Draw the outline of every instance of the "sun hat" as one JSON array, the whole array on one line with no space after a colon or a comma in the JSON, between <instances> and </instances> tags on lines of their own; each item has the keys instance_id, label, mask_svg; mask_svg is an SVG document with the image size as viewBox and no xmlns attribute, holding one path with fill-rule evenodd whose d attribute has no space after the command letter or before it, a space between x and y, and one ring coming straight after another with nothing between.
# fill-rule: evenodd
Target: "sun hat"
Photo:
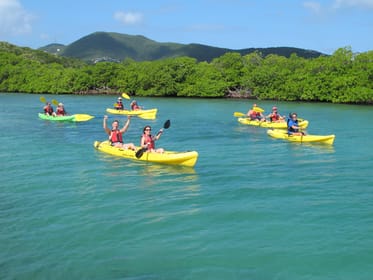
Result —
<instances>
[{"instance_id":1,"label":"sun hat","mask_svg":"<svg viewBox=\"0 0 373 280\"><path fill-rule=\"evenodd\" d=\"M58 106L64 106L63 103L59 103Z\"/></svg>"}]
</instances>

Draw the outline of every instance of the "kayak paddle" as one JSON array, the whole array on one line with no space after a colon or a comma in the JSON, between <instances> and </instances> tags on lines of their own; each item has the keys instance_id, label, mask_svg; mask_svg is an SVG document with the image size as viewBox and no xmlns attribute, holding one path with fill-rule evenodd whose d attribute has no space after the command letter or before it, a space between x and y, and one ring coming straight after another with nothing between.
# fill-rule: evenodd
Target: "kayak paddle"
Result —
<instances>
[{"instance_id":1,"label":"kayak paddle","mask_svg":"<svg viewBox=\"0 0 373 280\"><path fill-rule=\"evenodd\" d=\"M147 152L147 147L145 148L141 148L137 151L135 155L137 159L141 158L141 157L146 150ZM168 129L169 128L171 123L170 120L168 120L164 123L163 127L164 129ZM159 135L161 131L158 131L157 135Z\"/></svg>"},{"instance_id":2,"label":"kayak paddle","mask_svg":"<svg viewBox=\"0 0 373 280\"><path fill-rule=\"evenodd\" d=\"M82 122L91 120L91 119L95 117L88 114L74 114L74 121L77 122Z\"/></svg>"},{"instance_id":3,"label":"kayak paddle","mask_svg":"<svg viewBox=\"0 0 373 280\"><path fill-rule=\"evenodd\" d=\"M256 112L263 113L265 110L257 106L254 106L252 109Z\"/></svg>"},{"instance_id":4,"label":"kayak paddle","mask_svg":"<svg viewBox=\"0 0 373 280\"><path fill-rule=\"evenodd\" d=\"M247 117L244 113L238 112L234 112L234 117Z\"/></svg>"},{"instance_id":5,"label":"kayak paddle","mask_svg":"<svg viewBox=\"0 0 373 280\"><path fill-rule=\"evenodd\" d=\"M234 117L247 117L247 115L243 113L239 112L234 112ZM253 110L256 112L264 112L264 110L262 108L258 107L253 107Z\"/></svg>"},{"instance_id":6,"label":"kayak paddle","mask_svg":"<svg viewBox=\"0 0 373 280\"><path fill-rule=\"evenodd\" d=\"M124 92L122 93L122 97L128 100L130 99L130 96Z\"/></svg>"},{"instance_id":7,"label":"kayak paddle","mask_svg":"<svg viewBox=\"0 0 373 280\"><path fill-rule=\"evenodd\" d=\"M44 96L40 96L39 100L43 103L46 103L47 101L45 97Z\"/></svg>"}]
</instances>

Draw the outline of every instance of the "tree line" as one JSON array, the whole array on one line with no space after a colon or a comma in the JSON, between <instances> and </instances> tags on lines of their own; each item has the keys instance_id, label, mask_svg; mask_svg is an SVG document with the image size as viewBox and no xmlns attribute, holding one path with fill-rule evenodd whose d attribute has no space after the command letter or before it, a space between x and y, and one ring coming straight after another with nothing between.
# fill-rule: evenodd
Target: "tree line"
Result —
<instances>
[{"instance_id":1,"label":"tree line","mask_svg":"<svg viewBox=\"0 0 373 280\"><path fill-rule=\"evenodd\" d=\"M80 61L51 55L41 51L15 47L11 45L2 43L0 47L0 92L50 93L55 94L87 94L95 92L108 93L126 92L136 96L149 96L223 98L230 97L269 100L298 101L317 101L339 103L350 103L373 104L373 51L356 54L348 47L338 49L332 55L309 59L299 57L294 54L288 58L276 55L268 55L264 57L260 53L256 52L247 55L231 52L214 59L210 62L198 62L195 58L185 57L177 57L153 61L137 62L128 58L119 63L103 62L93 64L87 64Z\"/></svg>"}]
</instances>

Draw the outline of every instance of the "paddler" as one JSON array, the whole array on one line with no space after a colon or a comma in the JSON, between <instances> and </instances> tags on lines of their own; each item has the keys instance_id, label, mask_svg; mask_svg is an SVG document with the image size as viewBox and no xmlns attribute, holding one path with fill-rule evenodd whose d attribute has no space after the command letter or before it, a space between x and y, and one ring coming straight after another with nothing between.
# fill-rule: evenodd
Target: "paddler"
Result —
<instances>
[{"instance_id":1,"label":"paddler","mask_svg":"<svg viewBox=\"0 0 373 280\"><path fill-rule=\"evenodd\" d=\"M124 108L124 106L122 102L122 98L120 97L118 97L117 101L114 105L114 108L118 110L123 110Z\"/></svg>"},{"instance_id":2,"label":"paddler","mask_svg":"<svg viewBox=\"0 0 373 280\"><path fill-rule=\"evenodd\" d=\"M54 111L52 106L50 102L46 102L46 104L43 108L45 114L51 116L56 116L56 113Z\"/></svg>"},{"instance_id":3,"label":"paddler","mask_svg":"<svg viewBox=\"0 0 373 280\"><path fill-rule=\"evenodd\" d=\"M272 108L272 112L268 115L265 117L267 118L272 122L283 122L285 120L285 116L282 116L279 114L276 106L273 106Z\"/></svg>"},{"instance_id":4,"label":"paddler","mask_svg":"<svg viewBox=\"0 0 373 280\"><path fill-rule=\"evenodd\" d=\"M64 104L63 103L59 103L56 110L56 115L59 116L63 116L67 115L67 113L64 107Z\"/></svg>"},{"instance_id":5,"label":"paddler","mask_svg":"<svg viewBox=\"0 0 373 280\"><path fill-rule=\"evenodd\" d=\"M140 110L143 108L139 106L136 100L134 100L130 103L131 109L132 110Z\"/></svg>"},{"instance_id":6,"label":"paddler","mask_svg":"<svg viewBox=\"0 0 373 280\"><path fill-rule=\"evenodd\" d=\"M288 133L289 135L300 136L305 135L305 133L301 131L301 129L298 123L297 114L298 113L292 113L289 115L290 117L287 122L288 129Z\"/></svg>"},{"instance_id":7,"label":"paddler","mask_svg":"<svg viewBox=\"0 0 373 280\"><path fill-rule=\"evenodd\" d=\"M155 148L155 141L159 139L161 136L163 132L163 128L160 129L158 133L154 136L151 135L151 126L148 125L143 128L143 134L141 138L140 144L142 148L146 149L151 152L163 153L165 149L161 148Z\"/></svg>"},{"instance_id":8,"label":"paddler","mask_svg":"<svg viewBox=\"0 0 373 280\"><path fill-rule=\"evenodd\" d=\"M132 143L124 143L123 140L123 135L127 130L130 124L130 122L131 116L128 116L127 120L123 127L119 130L119 121L115 119L112 123L112 127L110 130L107 126L107 121L108 117L109 116L105 115L103 121L103 127L105 131L109 136L109 140L111 143L111 145L117 147L127 149L135 150L136 148L134 144Z\"/></svg>"},{"instance_id":9,"label":"paddler","mask_svg":"<svg viewBox=\"0 0 373 280\"><path fill-rule=\"evenodd\" d=\"M266 121L265 117L259 110L255 110L255 106L256 107L258 106L255 104L253 104L253 107L248 111L246 115L251 119L249 120L257 120L261 122L262 122Z\"/></svg>"}]
</instances>

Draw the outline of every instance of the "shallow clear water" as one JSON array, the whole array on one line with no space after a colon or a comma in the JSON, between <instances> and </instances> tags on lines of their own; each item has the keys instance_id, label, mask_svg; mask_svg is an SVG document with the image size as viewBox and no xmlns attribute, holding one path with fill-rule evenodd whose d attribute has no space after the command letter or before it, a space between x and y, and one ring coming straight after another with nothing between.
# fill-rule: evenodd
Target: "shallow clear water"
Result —
<instances>
[{"instance_id":1,"label":"shallow clear water","mask_svg":"<svg viewBox=\"0 0 373 280\"><path fill-rule=\"evenodd\" d=\"M39 120L37 114L43 105L37 95L17 94L0 94L1 145L0 154L0 279L272 279L371 279L373 272L373 186L372 168L373 162L372 128L373 108L368 106L276 102L283 115L296 110L300 117L310 120L308 132L314 134L336 134L334 146L290 143L268 137L264 128L240 125L233 116L233 111L246 112L253 102L238 100L139 98L139 102L147 108L159 108L157 120L151 121L133 118L125 140L138 144L143 126L150 124L156 130L162 127L165 120L171 119L171 126L157 143L158 147L174 150L198 150L199 158L195 168L185 168L129 161L100 153L93 148L93 141L106 139L102 126L102 117L115 100L113 96L44 96L64 102L68 112L94 114L96 119L83 123L56 123ZM274 102L260 102L259 106L269 110Z\"/></svg>"}]
</instances>

